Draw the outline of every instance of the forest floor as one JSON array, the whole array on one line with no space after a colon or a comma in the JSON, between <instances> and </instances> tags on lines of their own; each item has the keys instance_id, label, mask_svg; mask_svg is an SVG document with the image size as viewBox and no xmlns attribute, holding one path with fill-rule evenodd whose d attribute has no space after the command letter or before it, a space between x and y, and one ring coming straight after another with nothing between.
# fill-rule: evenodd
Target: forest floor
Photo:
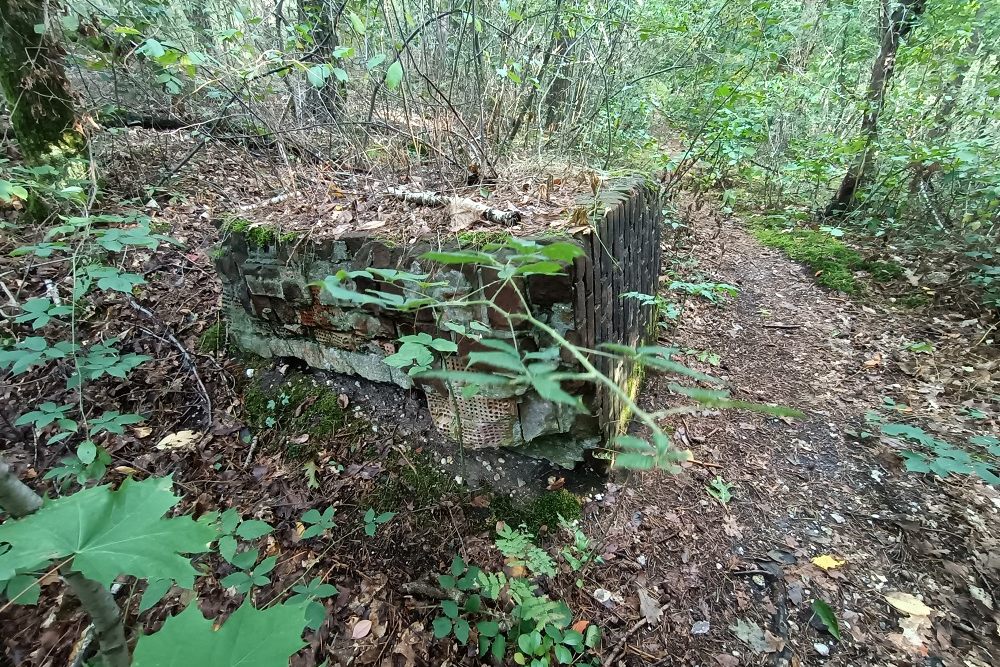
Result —
<instances>
[{"instance_id":1,"label":"forest floor","mask_svg":"<svg viewBox=\"0 0 1000 667\"><path fill-rule=\"evenodd\" d=\"M886 423L919 424L937 438L960 443L972 436L998 433L996 347L982 346L983 330L957 315L928 316L900 311L878 292L859 302L817 287L809 270L759 243L738 220L721 216L710 206L684 209L691 236L680 238L666 270L682 280L729 283L740 289L737 297L714 304L690 298L666 341L710 362L700 367L727 380L737 398L793 406L806 414L800 419L782 419L732 411L703 413L674 423L677 445L690 447L696 461L678 476L641 473L618 494L620 506L597 522L633 568L619 589L628 600L630 587L645 586L665 608L662 621L625 641L634 664L807 665L927 664L994 665L1000 660L996 593L1000 592L1000 495L994 487L966 477L941 478L905 472L901 454L916 446L884 435L865 418L877 412ZM660 377L652 379L641 396L646 407L659 408L676 402ZM836 642L812 608L813 599L828 603L838 618L841 640ZM732 499L724 506L706 492L717 476L731 486ZM932 344L933 354L914 353L915 342Z\"/></svg>"},{"instance_id":2,"label":"forest floor","mask_svg":"<svg viewBox=\"0 0 1000 667\"><path fill-rule=\"evenodd\" d=\"M758 243L740 221L689 203L679 210L688 227L664 248L664 298L683 301L681 315L660 341L683 349L683 362L726 380L734 398L792 406L805 414L798 419L708 409L671 422L676 444L694 455L680 474L616 472L598 485L566 474L565 485L584 497L581 526L605 561L586 570L579 588L571 575L546 584L548 594L566 600L577 617L604 628L600 659L606 665L992 665L1000 663L1000 497L995 488L965 476L939 477L905 472L902 456L917 444L885 435L871 419L922 427L940 442L964 443L971 437L998 433L997 349L979 322L956 314L903 312L875 289L856 301L817 287L808 270ZM464 648L430 637L437 602L417 584L447 570L454 554L485 568L503 567L492 536L509 496L456 484L453 460L443 467L432 428L417 394L327 374L313 374L286 360L249 362L223 350L208 350L198 342L219 318L219 285L210 262L218 232L210 222L224 208L269 198L276 188L257 161L208 148L183 171L177 197L149 209L164 231L186 245L131 259L150 284L136 298L153 315L140 317L127 303L101 303L88 335L117 335L125 345L154 357L128 380L94 388L87 401L146 414L148 421L106 444L114 459L106 481L169 472L184 495L183 509L198 513L230 507L276 526L260 548L280 558L269 583L254 591L257 606L273 603L302 578L321 575L340 590L328 603L328 617L293 665L480 665ZM3 643L9 664L64 665L87 622L72 601L47 580L39 606L0 609ZM24 429L0 433L12 443L4 454L29 481L57 464L59 448L40 448ZM217 558L204 561L197 591L202 611L213 617L234 610L242 597L218 584L233 568ZM66 401L58 374L33 373L0 387L0 402ZM119 594L129 623L152 631L191 599L177 590L152 611L139 613L137 587L129 583ZM283 433L263 430L261 404L289 377L308 384L295 408L276 416ZM336 506L338 528L310 541L302 540L299 518L306 509ZM712 301L667 289L671 281L731 283L739 293ZM639 394L642 405L657 409L679 403L666 378L653 376ZM15 267L7 258L0 274L23 276L17 287L29 292L56 275L53 266ZM211 429L198 433L204 407L190 369L168 332L184 346L212 398ZM324 400L313 385L333 394L342 412L323 436L311 407ZM558 488L561 473L528 468L527 487ZM396 514L371 537L361 534L367 508ZM120 154L136 164L161 165L180 149L164 144L161 156ZM839 641L814 611L814 600L826 602L839 623ZM554 549L566 537L549 524L539 538ZM708 492L712 482L732 493L725 504ZM136 183L152 182L149 174L135 173ZM186 429L193 437L163 440Z\"/></svg>"}]
</instances>

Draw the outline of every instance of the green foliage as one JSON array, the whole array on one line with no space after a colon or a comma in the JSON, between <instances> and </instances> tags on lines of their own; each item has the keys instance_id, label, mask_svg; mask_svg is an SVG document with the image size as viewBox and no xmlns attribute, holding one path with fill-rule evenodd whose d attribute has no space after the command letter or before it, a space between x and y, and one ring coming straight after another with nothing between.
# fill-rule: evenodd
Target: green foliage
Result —
<instances>
[{"instance_id":1,"label":"green foliage","mask_svg":"<svg viewBox=\"0 0 1000 667\"><path fill-rule=\"evenodd\" d=\"M320 535L338 526L334 521L335 508L329 505L322 513L315 509L309 509L301 516L301 523L306 526L300 536L303 540L312 538Z\"/></svg>"},{"instance_id":2,"label":"green foliage","mask_svg":"<svg viewBox=\"0 0 1000 667\"><path fill-rule=\"evenodd\" d=\"M401 468L398 475L387 476L373 494L373 503L377 511L397 511L406 507L419 508L435 505L444 497L457 491L458 487L452 478L442 473L436 469L426 455L417 455L409 458L411 464Z\"/></svg>"},{"instance_id":3,"label":"green foliage","mask_svg":"<svg viewBox=\"0 0 1000 667\"><path fill-rule=\"evenodd\" d=\"M501 521L510 526L525 526L529 532L536 533L544 526L553 529L559 525L561 519L572 521L581 517L581 508L579 500L570 492L564 489L548 491L536 497L517 500L505 495L494 495L491 501L494 522Z\"/></svg>"},{"instance_id":4,"label":"green foliage","mask_svg":"<svg viewBox=\"0 0 1000 667\"><path fill-rule=\"evenodd\" d=\"M838 619L829 604L820 599L815 599L811 605L813 611L829 632L835 639L840 640L841 636Z\"/></svg>"},{"instance_id":5,"label":"green foliage","mask_svg":"<svg viewBox=\"0 0 1000 667\"><path fill-rule=\"evenodd\" d=\"M659 295L650 295L637 292L626 292L620 296L624 299L634 299L643 305L652 305L657 313L657 326L662 329L667 329L678 320L681 314L681 306L678 304Z\"/></svg>"},{"instance_id":6,"label":"green foliage","mask_svg":"<svg viewBox=\"0 0 1000 667\"><path fill-rule=\"evenodd\" d=\"M309 443L312 447L321 446L324 439L334 435L347 424L347 415L337 393L322 385L316 383L306 376L293 377L286 382L272 387L266 387L255 381L247 384L243 393L243 410L248 424L270 436L272 440L281 435L299 436L306 433L310 436ZM303 459L311 455L313 450L292 442L287 445L286 454L293 459Z\"/></svg>"},{"instance_id":7,"label":"green foliage","mask_svg":"<svg viewBox=\"0 0 1000 667\"><path fill-rule=\"evenodd\" d=\"M429 370L435 360L435 352L445 354L457 352L458 347L453 341L441 338L433 338L429 334L421 332L413 335L404 335L398 339L402 344L396 352L383 360L387 365L397 368L408 368L408 375L415 375Z\"/></svg>"},{"instance_id":8,"label":"green foliage","mask_svg":"<svg viewBox=\"0 0 1000 667\"><path fill-rule=\"evenodd\" d=\"M588 537L581 529L578 521L571 521L560 517L560 528L572 536L572 541L560 549L559 553L563 560L569 565L573 572L579 573L592 564L602 564L604 561L602 557L596 554ZM583 588L583 579L578 577L575 582L578 588Z\"/></svg>"},{"instance_id":9,"label":"green foliage","mask_svg":"<svg viewBox=\"0 0 1000 667\"><path fill-rule=\"evenodd\" d=\"M262 610L254 609L248 598L217 630L212 621L203 617L196 603L192 603L181 613L168 618L159 632L140 637L133 656L132 667L165 667L183 664L222 667L252 664L261 667L287 667L289 658L306 644L300 637L306 623L306 604L280 604Z\"/></svg>"},{"instance_id":10,"label":"green foliage","mask_svg":"<svg viewBox=\"0 0 1000 667\"><path fill-rule=\"evenodd\" d=\"M992 436L974 436L968 440L972 448L961 448L928 433L923 429L915 425L885 421L879 414L871 412L866 416L869 423L877 426L884 437L898 438L920 445L921 450L905 450L901 452L907 470L911 472L926 473L933 473L940 477L945 478L951 475L975 475L991 485L1000 486L1000 447L996 438Z\"/></svg>"},{"instance_id":11,"label":"green foliage","mask_svg":"<svg viewBox=\"0 0 1000 667\"><path fill-rule=\"evenodd\" d=\"M330 584L323 583L321 577L315 577L307 584L294 586L292 590L295 595L289 598L286 604L292 607L305 605L306 626L314 630L319 629L326 617L326 607L320 600L340 594L336 587Z\"/></svg>"},{"instance_id":12,"label":"green foliage","mask_svg":"<svg viewBox=\"0 0 1000 667\"><path fill-rule=\"evenodd\" d=\"M264 249L278 243L288 245L296 242L298 235L292 232L281 233L272 226L252 222L243 218L233 218L224 223L222 229L224 233L240 234L245 238L248 246L254 249Z\"/></svg>"},{"instance_id":13,"label":"green foliage","mask_svg":"<svg viewBox=\"0 0 1000 667\"><path fill-rule=\"evenodd\" d=\"M378 527L390 521L396 514L392 512L387 512L377 513L373 508L369 508L363 517L365 525L364 530L365 534L370 537L374 536Z\"/></svg>"},{"instance_id":14,"label":"green foliage","mask_svg":"<svg viewBox=\"0 0 1000 667\"><path fill-rule=\"evenodd\" d=\"M822 233L803 229L781 230L756 226L753 231L755 236L766 245L780 249L793 259L802 262L814 271L817 283L825 287L851 294L859 291L853 272L859 270L864 262L861 255L833 237Z\"/></svg>"},{"instance_id":15,"label":"green foliage","mask_svg":"<svg viewBox=\"0 0 1000 667\"><path fill-rule=\"evenodd\" d=\"M600 632L594 625L582 634L570 628L573 616L567 604L539 593L537 585L522 577L514 576L509 578L502 572L488 572L466 563L462 558L454 556L448 574L438 576L438 583L450 597L440 603L440 614L432 622L433 636L441 640L452 635L461 645L469 644L473 627L478 638L478 655L482 658L489 656L498 663L507 664L505 658L509 650L514 651L510 659L519 664L550 665L563 664L596 665L600 663L589 653L599 645ZM503 533L497 540L498 545L516 542L519 551L526 552L530 543L523 534L505 537ZM512 608L505 607L505 596L514 604ZM533 559L550 558L540 549L542 555Z\"/></svg>"},{"instance_id":16,"label":"green foliage","mask_svg":"<svg viewBox=\"0 0 1000 667\"><path fill-rule=\"evenodd\" d=\"M709 485L706 485L706 491L721 504L724 506L728 505L733 496L732 493L732 484L728 483L720 476L716 476Z\"/></svg>"},{"instance_id":17,"label":"green foliage","mask_svg":"<svg viewBox=\"0 0 1000 667\"><path fill-rule=\"evenodd\" d=\"M171 579L182 587L192 588L196 571L184 555L205 552L217 534L211 528L188 517L164 518L164 514L181 500L171 492L171 478L152 478L139 482L125 480L117 491L105 486L82 490L70 496L50 501L32 515L0 525L0 541L11 545L0 557L0 581L8 580L17 573L33 572L49 566L53 560L73 559L68 566L86 577L107 586L121 574L142 578Z\"/></svg>"},{"instance_id":18,"label":"green foliage","mask_svg":"<svg viewBox=\"0 0 1000 667\"><path fill-rule=\"evenodd\" d=\"M505 524L500 524L497 530L496 546L507 559L510 564L524 567L534 574L552 577L556 575L555 563L547 552L533 544L534 536L528 531L513 529Z\"/></svg>"},{"instance_id":19,"label":"green foliage","mask_svg":"<svg viewBox=\"0 0 1000 667\"><path fill-rule=\"evenodd\" d=\"M228 336L228 332L226 324L222 321L218 321L204 331L198 340L197 347L199 351L207 353L217 353L225 349Z\"/></svg>"},{"instance_id":20,"label":"green foliage","mask_svg":"<svg viewBox=\"0 0 1000 667\"><path fill-rule=\"evenodd\" d=\"M675 280L668 284L668 289L679 291L695 296L703 298L713 303L718 303L726 296L736 296L739 290L734 286L722 283L706 282L694 283Z\"/></svg>"}]
</instances>

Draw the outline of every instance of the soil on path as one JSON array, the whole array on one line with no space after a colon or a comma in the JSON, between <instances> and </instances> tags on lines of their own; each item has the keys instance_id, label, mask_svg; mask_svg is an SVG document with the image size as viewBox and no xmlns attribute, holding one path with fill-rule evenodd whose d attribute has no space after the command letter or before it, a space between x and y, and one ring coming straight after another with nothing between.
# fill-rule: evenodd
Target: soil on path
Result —
<instances>
[{"instance_id":1,"label":"soil on path","mask_svg":"<svg viewBox=\"0 0 1000 667\"><path fill-rule=\"evenodd\" d=\"M1000 497L994 488L968 477L941 478L905 472L899 452L913 446L888 438L856 438L870 409L912 423L916 420L937 436L957 440L975 433L997 433L996 364L954 320L921 320L880 307L863 305L816 287L808 270L758 243L738 222L691 210L689 251L666 260L665 272L677 277L733 284L740 293L718 305L688 298L678 325L660 341L691 350L686 361L727 381L734 398L792 406L806 414L795 420L734 411L702 411L671 423L677 446L691 449L694 460L679 476L644 472L610 490L595 506L593 531L603 535L619 582L604 584L615 596L602 611L614 652L607 653L605 664L780 665L1000 665L997 604L1000 569L998 544ZM667 378L651 378L640 400L648 410L677 405L681 398L669 390ZM913 341L931 341L939 352L933 372L906 350ZM839 621L839 642L814 612L813 601L827 602ZM732 486L733 499L724 506L705 490L717 476ZM648 624L637 609L639 587L664 609L661 618L647 601Z\"/></svg>"}]
</instances>

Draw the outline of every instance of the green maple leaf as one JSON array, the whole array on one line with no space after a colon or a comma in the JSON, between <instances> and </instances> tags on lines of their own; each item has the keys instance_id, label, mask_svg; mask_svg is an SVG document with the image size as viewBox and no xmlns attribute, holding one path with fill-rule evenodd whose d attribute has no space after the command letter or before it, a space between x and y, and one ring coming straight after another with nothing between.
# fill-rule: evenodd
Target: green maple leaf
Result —
<instances>
[{"instance_id":1,"label":"green maple leaf","mask_svg":"<svg viewBox=\"0 0 1000 667\"><path fill-rule=\"evenodd\" d=\"M171 579L184 588L192 588L196 571L184 554L206 552L217 533L211 527L197 523L190 517L162 518L180 499L171 492L172 480L168 477L136 482L126 479L117 491L105 486L82 490L72 495L48 502L32 515L0 525L0 544L7 543L10 549L0 555L0 582L10 578L18 571L30 571L46 566L49 562L72 559L71 568L88 578L107 586L121 574L150 579Z\"/></svg>"},{"instance_id":2,"label":"green maple leaf","mask_svg":"<svg viewBox=\"0 0 1000 667\"><path fill-rule=\"evenodd\" d=\"M132 667L173 667L177 665L188 667L223 667L241 665L257 667L288 667L289 657L307 644L300 638L305 625L305 605L279 605L263 610L256 609L246 600L226 621L219 630L215 630L212 621L203 617L195 602L178 615L168 618L160 631L140 638L133 657Z\"/></svg>"}]
</instances>

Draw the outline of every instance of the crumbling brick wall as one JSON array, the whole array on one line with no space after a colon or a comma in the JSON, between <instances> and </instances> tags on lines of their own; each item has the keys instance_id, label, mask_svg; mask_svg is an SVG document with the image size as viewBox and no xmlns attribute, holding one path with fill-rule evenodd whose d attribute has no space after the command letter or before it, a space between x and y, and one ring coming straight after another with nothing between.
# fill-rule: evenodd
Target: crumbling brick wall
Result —
<instances>
[{"instance_id":1,"label":"crumbling brick wall","mask_svg":"<svg viewBox=\"0 0 1000 667\"><path fill-rule=\"evenodd\" d=\"M224 306L232 337L239 346L263 356L297 357L311 366L410 387L413 378L381 361L394 351L398 336L422 332L454 339L460 350L444 362L450 368L466 368L465 355L481 346L445 327L444 322L467 325L474 321L490 330L488 337L517 340L518 348L530 351L549 344L522 322L512 328L504 316L485 308L442 308L436 317L430 308L408 313L339 301L315 284L342 269L352 271L378 267L430 274L445 285L432 288L430 295L445 304L478 294L509 310L521 307L513 288L496 293L496 270L478 266L435 266L420 258L426 251L442 249L438 240L400 246L359 232L333 239L283 238L275 234L263 241L246 232L225 232L215 263L223 284ZM591 349L604 342L635 346L644 341L656 318L652 306L620 297L627 292L655 293L659 270L661 213L658 189L644 182L631 179L601 193L598 202L582 204L573 216L575 227L536 240L540 243L570 240L585 251L561 276L533 275L518 279L533 315L575 344ZM437 428L469 447L524 446L594 448L623 429L627 418L622 402L606 390L585 383L565 384L564 389L581 397L590 414L577 414L567 407L543 399L532 391L516 394L489 387L469 399L449 392L442 381L421 383ZM593 363L622 386L634 392L637 373L627 364L593 354ZM399 287L386 281L358 277L352 287L400 294ZM575 360L564 350L561 361L572 369ZM458 238L443 245L459 247Z\"/></svg>"}]
</instances>

